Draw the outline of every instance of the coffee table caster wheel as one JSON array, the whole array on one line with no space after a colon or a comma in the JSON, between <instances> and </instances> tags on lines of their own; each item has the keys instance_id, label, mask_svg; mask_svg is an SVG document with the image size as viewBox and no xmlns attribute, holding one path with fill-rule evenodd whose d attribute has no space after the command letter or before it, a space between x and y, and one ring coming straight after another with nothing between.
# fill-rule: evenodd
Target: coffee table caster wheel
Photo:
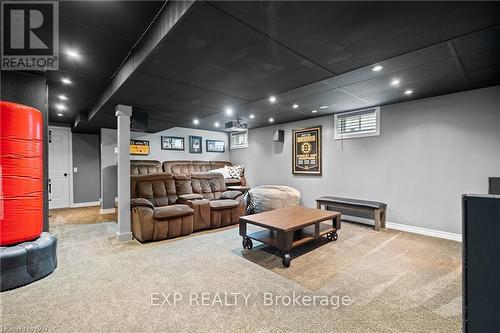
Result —
<instances>
[{"instance_id":1,"label":"coffee table caster wheel","mask_svg":"<svg viewBox=\"0 0 500 333\"><path fill-rule=\"evenodd\" d=\"M284 267L289 267L290 265L291 260L290 255L289 253L285 253L284 255L283 253L282 263Z\"/></svg>"},{"instance_id":2,"label":"coffee table caster wheel","mask_svg":"<svg viewBox=\"0 0 500 333\"><path fill-rule=\"evenodd\" d=\"M336 241L338 239L338 235L337 232L331 232L327 234L327 239L331 241Z\"/></svg>"},{"instance_id":3,"label":"coffee table caster wheel","mask_svg":"<svg viewBox=\"0 0 500 333\"><path fill-rule=\"evenodd\" d=\"M253 245L253 243L251 239L247 237L244 237L242 243L243 248L248 249L252 249Z\"/></svg>"}]
</instances>

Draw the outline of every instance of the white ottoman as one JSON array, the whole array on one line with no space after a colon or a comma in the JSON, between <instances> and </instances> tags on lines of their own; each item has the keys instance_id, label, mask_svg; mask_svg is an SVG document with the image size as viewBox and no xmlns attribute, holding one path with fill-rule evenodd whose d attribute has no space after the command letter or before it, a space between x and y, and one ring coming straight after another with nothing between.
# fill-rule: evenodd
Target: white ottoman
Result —
<instances>
[{"instance_id":1,"label":"white ottoman","mask_svg":"<svg viewBox=\"0 0 500 333\"><path fill-rule=\"evenodd\" d=\"M300 192L296 189L289 186L269 185L255 187L250 189L248 193L250 198L250 203L247 209L247 214L252 214L293 206L298 206L300 203Z\"/></svg>"}]
</instances>

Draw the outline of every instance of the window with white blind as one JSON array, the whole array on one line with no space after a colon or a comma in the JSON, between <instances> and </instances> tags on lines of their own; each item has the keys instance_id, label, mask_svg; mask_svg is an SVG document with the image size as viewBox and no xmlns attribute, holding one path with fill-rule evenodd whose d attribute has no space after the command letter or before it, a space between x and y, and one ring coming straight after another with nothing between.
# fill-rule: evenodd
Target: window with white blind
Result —
<instances>
[{"instance_id":1,"label":"window with white blind","mask_svg":"<svg viewBox=\"0 0 500 333\"><path fill-rule=\"evenodd\" d=\"M334 115L334 139L336 140L361 137L374 136L380 135L380 120L379 118L380 110L379 106L374 108L366 109L348 112L340 113Z\"/></svg>"},{"instance_id":2,"label":"window with white blind","mask_svg":"<svg viewBox=\"0 0 500 333\"><path fill-rule=\"evenodd\" d=\"M230 133L230 149L234 149L247 148L248 146L248 131L243 131L245 132L236 132Z\"/></svg>"}]
</instances>

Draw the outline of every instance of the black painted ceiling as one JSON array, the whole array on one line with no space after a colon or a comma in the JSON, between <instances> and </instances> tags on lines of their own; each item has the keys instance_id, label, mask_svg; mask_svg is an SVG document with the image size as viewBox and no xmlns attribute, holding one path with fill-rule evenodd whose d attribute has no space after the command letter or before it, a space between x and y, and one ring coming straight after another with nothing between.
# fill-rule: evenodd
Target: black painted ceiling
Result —
<instances>
[{"instance_id":1,"label":"black painted ceiling","mask_svg":"<svg viewBox=\"0 0 500 333\"><path fill-rule=\"evenodd\" d=\"M47 71L46 75L49 88L49 118L50 122L71 123L81 112L86 117L87 112L95 103L110 78L125 58L132 47L149 25L163 4L161 1L144 2L140 1L61 1L59 5L60 19L59 18L60 62L59 71ZM58 97L61 93L69 99L63 102L67 107L67 111L62 112L54 108L55 104L62 102ZM69 49L77 50L81 56L79 60L73 59L64 53ZM65 76L72 81L72 85L65 85L60 81ZM95 126L90 126L84 130L95 130ZM61 112L62 117L58 116Z\"/></svg>"},{"instance_id":2,"label":"black painted ceiling","mask_svg":"<svg viewBox=\"0 0 500 333\"><path fill-rule=\"evenodd\" d=\"M270 116L279 123L319 116L336 112L438 95L499 84L500 78L500 3L436 2L263 2L196 2L172 31L167 34L139 67L120 87L89 123L82 122L74 130L84 131L97 127L115 127L114 105L118 103L131 105L137 110L150 112L149 131L153 132L176 126L194 127L216 130L214 124L240 117L254 127L268 125ZM89 68L81 78L89 95L103 90L106 80L123 59L123 53L101 69ZM113 49L106 40L88 32L80 38L106 54ZM82 110L88 111L94 100L82 97ZM226 116L223 109L232 107L236 115ZM158 2L148 7L151 13L158 9ZM269 95L277 96L277 103L268 102ZM371 70L376 63L384 68L377 72ZM137 39L139 34L123 30L121 34L131 34ZM396 78L400 80L399 87L389 83ZM99 22L85 22L92 27L99 26ZM412 95L403 94L406 89L414 90ZM196 118L201 122L195 126L191 121ZM147 17L148 10L144 9L142 17ZM87 58L90 65L96 58ZM82 69L75 64L75 72Z\"/></svg>"}]
</instances>

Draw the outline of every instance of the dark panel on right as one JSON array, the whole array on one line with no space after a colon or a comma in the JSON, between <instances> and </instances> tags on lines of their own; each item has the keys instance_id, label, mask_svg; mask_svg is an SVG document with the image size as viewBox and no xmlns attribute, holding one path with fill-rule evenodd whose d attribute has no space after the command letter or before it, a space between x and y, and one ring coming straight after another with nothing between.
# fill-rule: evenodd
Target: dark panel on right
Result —
<instances>
[{"instance_id":1,"label":"dark panel on right","mask_svg":"<svg viewBox=\"0 0 500 333\"><path fill-rule=\"evenodd\" d=\"M500 195L464 195L462 200L463 208L463 301L463 324L464 332L476 333L485 332L500 332L500 280Z\"/></svg>"}]
</instances>

